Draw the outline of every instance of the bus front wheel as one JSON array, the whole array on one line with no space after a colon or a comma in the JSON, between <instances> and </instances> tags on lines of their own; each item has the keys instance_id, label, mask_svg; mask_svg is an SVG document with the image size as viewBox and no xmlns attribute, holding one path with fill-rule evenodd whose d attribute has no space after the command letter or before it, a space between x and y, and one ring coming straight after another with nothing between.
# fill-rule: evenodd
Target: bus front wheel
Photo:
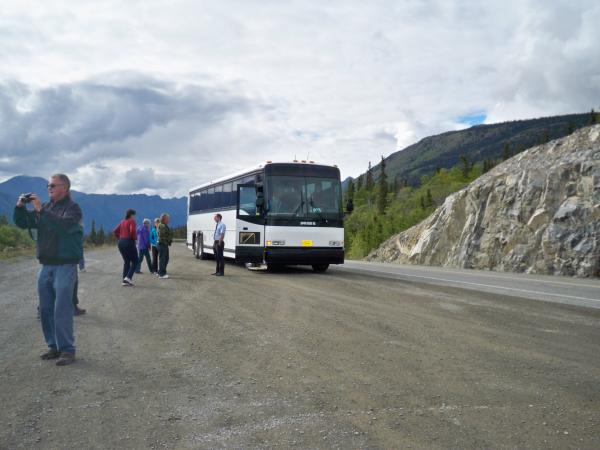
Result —
<instances>
[{"instance_id":1,"label":"bus front wheel","mask_svg":"<svg viewBox=\"0 0 600 450\"><path fill-rule=\"evenodd\" d=\"M328 269L329 265L330 264L313 264L312 267L315 272L324 272Z\"/></svg>"}]
</instances>

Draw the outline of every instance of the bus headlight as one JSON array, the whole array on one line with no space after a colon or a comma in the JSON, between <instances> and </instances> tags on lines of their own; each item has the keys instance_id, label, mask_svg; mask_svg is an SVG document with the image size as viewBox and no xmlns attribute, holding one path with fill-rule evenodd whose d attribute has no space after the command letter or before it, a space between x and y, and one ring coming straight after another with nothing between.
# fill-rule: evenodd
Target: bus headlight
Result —
<instances>
[{"instance_id":1,"label":"bus headlight","mask_svg":"<svg viewBox=\"0 0 600 450\"><path fill-rule=\"evenodd\" d=\"M339 247L343 247L344 245L344 241L329 241L329 246Z\"/></svg>"}]
</instances>

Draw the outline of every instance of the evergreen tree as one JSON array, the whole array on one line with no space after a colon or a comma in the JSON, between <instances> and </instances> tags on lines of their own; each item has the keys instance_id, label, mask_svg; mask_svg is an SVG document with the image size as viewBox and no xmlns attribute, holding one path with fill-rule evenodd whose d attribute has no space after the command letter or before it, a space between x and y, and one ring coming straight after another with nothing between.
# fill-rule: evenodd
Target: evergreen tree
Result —
<instances>
[{"instance_id":1,"label":"evergreen tree","mask_svg":"<svg viewBox=\"0 0 600 450\"><path fill-rule=\"evenodd\" d=\"M96 245L97 239L97 235L95 227L95 220L92 220L91 229L90 233L88 236L88 242L92 245Z\"/></svg>"},{"instance_id":2,"label":"evergreen tree","mask_svg":"<svg viewBox=\"0 0 600 450\"><path fill-rule=\"evenodd\" d=\"M391 185L391 191L395 194L397 193L398 189L398 180L397 176L395 176Z\"/></svg>"},{"instance_id":3,"label":"evergreen tree","mask_svg":"<svg viewBox=\"0 0 600 450\"><path fill-rule=\"evenodd\" d=\"M427 197L426 202L427 207L430 207L434 205L434 203L432 195L430 189L428 188L426 192Z\"/></svg>"},{"instance_id":4,"label":"evergreen tree","mask_svg":"<svg viewBox=\"0 0 600 450\"><path fill-rule=\"evenodd\" d=\"M462 169L461 171L464 178L468 178L469 175L472 168L472 164L464 154L460 154L460 159L462 163Z\"/></svg>"},{"instance_id":5,"label":"evergreen tree","mask_svg":"<svg viewBox=\"0 0 600 450\"><path fill-rule=\"evenodd\" d=\"M572 121L569 121L567 128L567 134L569 135L573 133L576 129L576 127L575 123L571 120Z\"/></svg>"},{"instance_id":6,"label":"evergreen tree","mask_svg":"<svg viewBox=\"0 0 600 450\"><path fill-rule=\"evenodd\" d=\"M377 206L379 214L385 214L385 210L387 207L387 199L388 189L387 180L387 176L385 172L385 161L383 156L381 156L380 170L379 189L377 201Z\"/></svg>"},{"instance_id":7,"label":"evergreen tree","mask_svg":"<svg viewBox=\"0 0 600 450\"><path fill-rule=\"evenodd\" d=\"M3 214L1 215L0 216L0 226L7 225L8 225L8 221L7 217Z\"/></svg>"},{"instance_id":8,"label":"evergreen tree","mask_svg":"<svg viewBox=\"0 0 600 450\"><path fill-rule=\"evenodd\" d=\"M423 196L421 194L420 199L420 204L422 210L426 209L425 200Z\"/></svg>"},{"instance_id":9,"label":"evergreen tree","mask_svg":"<svg viewBox=\"0 0 600 450\"><path fill-rule=\"evenodd\" d=\"M483 165L483 173L485 173L487 172L497 165L497 163L495 160L489 159L491 160L484 160Z\"/></svg>"},{"instance_id":10,"label":"evergreen tree","mask_svg":"<svg viewBox=\"0 0 600 450\"><path fill-rule=\"evenodd\" d=\"M346 198L349 199L353 199L354 195L354 184L352 179L350 179L348 185L346 193Z\"/></svg>"},{"instance_id":11,"label":"evergreen tree","mask_svg":"<svg viewBox=\"0 0 600 450\"><path fill-rule=\"evenodd\" d=\"M362 189L363 185L363 176L362 174L358 177L356 185L356 192L360 191Z\"/></svg>"},{"instance_id":12,"label":"evergreen tree","mask_svg":"<svg viewBox=\"0 0 600 450\"><path fill-rule=\"evenodd\" d=\"M597 121L597 117L595 112L593 108L592 108L590 112L589 120L589 124L591 125L596 123Z\"/></svg>"},{"instance_id":13,"label":"evergreen tree","mask_svg":"<svg viewBox=\"0 0 600 450\"><path fill-rule=\"evenodd\" d=\"M106 235L102 225L101 225L97 234L96 241L96 245L100 246L104 245L104 244L106 240Z\"/></svg>"},{"instance_id":14,"label":"evergreen tree","mask_svg":"<svg viewBox=\"0 0 600 450\"><path fill-rule=\"evenodd\" d=\"M366 181L365 186L368 191L371 191L374 185L372 171L371 163L369 160L368 169L366 175Z\"/></svg>"},{"instance_id":15,"label":"evergreen tree","mask_svg":"<svg viewBox=\"0 0 600 450\"><path fill-rule=\"evenodd\" d=\"M510 148L510 144L506 143L505 142L503 149L503 161L504 161L508 160L511 156Z\"/></svg>"}]
</instances>

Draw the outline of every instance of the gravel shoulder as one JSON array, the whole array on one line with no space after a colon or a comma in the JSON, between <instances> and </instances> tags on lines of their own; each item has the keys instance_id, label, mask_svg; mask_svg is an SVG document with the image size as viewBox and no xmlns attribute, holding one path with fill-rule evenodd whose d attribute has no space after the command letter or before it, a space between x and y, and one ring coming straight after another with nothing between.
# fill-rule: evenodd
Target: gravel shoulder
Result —
<instances>
[{"instance_id":1,"label":"gravel shoulder","mask_svg":"<svg viewBox=\"0 0 600 450\"><path fill-rule=\"evenodd\" d=\"M169 280L159 280L146 273L134 277L134 289L120 286L121 259L115 248L86 253L88 271L80 275L80 300L89 313L76 319L78 362L65 368L38 359L44 345L35 310L38 263L29 257L0 262L0 405L0 448L318 448L367 449L600 448L600 311L439 286L346 273L316 274L305 268L291 268L275 273L258 273L227 263L225 278L213 277L214 261L197 261L180 245L172 248Z\"/></svg>"}]
</instances>

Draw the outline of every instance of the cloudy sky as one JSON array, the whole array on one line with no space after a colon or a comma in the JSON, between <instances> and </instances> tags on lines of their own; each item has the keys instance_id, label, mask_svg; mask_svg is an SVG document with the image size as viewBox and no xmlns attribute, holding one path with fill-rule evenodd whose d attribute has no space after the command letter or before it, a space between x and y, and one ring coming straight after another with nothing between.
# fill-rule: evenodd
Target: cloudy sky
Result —
<instances>
[{"instance_id":1,"label":"cloudy sky","mask_svg":"<svg viewBox=\"0 0 600 450\"><path fill-rule=\"evenodd\" d=\"M359 175L369 164L429 135L482 122L493 122L600 109L600 4L597 0L503 1L438 0L354 1L271 0L187 1L170 0L118 1L6 1L0 1L0 182L17 174L46 176L59 171L71 175L75 188L85 192L184 195L191 186L270 160L305 159L340 165L343 177Z\"/></svg>"}]
</instances>

